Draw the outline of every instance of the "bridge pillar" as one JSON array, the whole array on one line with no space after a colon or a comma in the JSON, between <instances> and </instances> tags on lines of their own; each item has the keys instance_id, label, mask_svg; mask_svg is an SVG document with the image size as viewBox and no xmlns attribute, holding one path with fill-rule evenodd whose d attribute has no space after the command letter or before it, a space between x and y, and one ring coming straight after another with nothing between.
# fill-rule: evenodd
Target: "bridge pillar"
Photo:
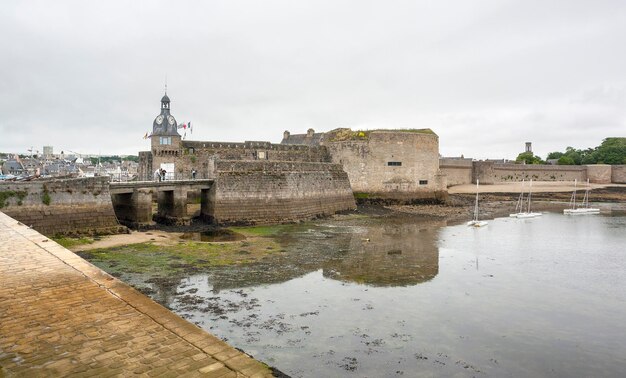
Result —
<instances>
[{"instance_id":1,"label":"bridge pillar","mask_svg":"<svg viewBox=\"0 0 626 378\"><path fill-rule=\"evenodd\" d=\"M157 200L158 204L158 212L155 217L155 220L160 223L176 225L187 225L191 223L191 219L187 214L187 195L188 187L177 187L172 190L162 191L158 192Z\"/></svg>"},{"instance_id":2,"label":"bridge pillar","mask_svg":"<svg viewBox=\"0 0 626 378\"><path fill-rule=\"evenodd\" d=\"M132 228L140 228L154 224L152 220L152 197L151 190L138 188L140 189L134 189L132 193L111 194L115 214L120 222L121 223Z\"/></svg>"}]
</instances>

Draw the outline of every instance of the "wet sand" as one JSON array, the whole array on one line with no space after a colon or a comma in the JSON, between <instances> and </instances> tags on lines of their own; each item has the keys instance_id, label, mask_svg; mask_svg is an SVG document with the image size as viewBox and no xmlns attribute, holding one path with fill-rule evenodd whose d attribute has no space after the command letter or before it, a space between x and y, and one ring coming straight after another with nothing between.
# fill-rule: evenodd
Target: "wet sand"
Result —
<instances>
[{"instance_id":1,"label":"wet sand","mask_svg":"<svg viewBox=\"0 0 626 378\"><path fill-rule=\"evenodd\" d=\"M79 245L70 247L69 249L76 252L102 248L110 248L125 245L148 242L153 242L158 245L172 245L177 243L183 233L175 232L169 232L158 230L152 230L150 231L132 231L128 234L122 234L102 236L94 241L90 244Z\"/></svg>"}]
</instances>

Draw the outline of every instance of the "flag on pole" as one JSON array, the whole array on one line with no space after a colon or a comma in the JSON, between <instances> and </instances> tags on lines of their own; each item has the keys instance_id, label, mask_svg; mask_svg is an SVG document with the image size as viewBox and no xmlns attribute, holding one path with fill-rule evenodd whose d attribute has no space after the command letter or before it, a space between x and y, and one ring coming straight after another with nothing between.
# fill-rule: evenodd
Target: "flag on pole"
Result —
<instances>
[{"instance_id":1,"label":"flag on pole","mask_svg":"<svg viewBox=\"0 0 626 378\"><path fill-rule=\"evenodd\" d=\"M191 135L192 133L192 127L191 122L188 122L188 126L190 130Z\"/></svg>"},{"instance_id":2,"label":"flag on pole","mask_svg":"<svg viewBox=\"0 0 626 378\"><path fill-rule=\"evenodd\" d=\"M147 139L148 137L148 133L146 132L143 138L143 139Z\"/></svg>"}]
</instances>

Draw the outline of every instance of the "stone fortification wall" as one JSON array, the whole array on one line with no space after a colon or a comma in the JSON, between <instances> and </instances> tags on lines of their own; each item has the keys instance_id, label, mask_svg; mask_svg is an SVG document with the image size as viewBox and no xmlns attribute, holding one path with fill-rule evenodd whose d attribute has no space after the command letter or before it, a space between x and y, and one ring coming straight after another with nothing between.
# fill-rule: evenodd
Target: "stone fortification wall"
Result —
<instances>
[{"instance_id":1,"label":"stone fortification wall","mask_svg":"<svg viewBox=\"0 0 626 378\"><path fill-rule=\"evenodd\" d=\"M347 175L340 166L332 163L248 161L215 161L216 180L209 194L209 206L208 213L218 224L245 224L285 222L317 217L356 208Z\"/></svg>"},{"instance_id":2,"label":"stone fortification wall","mask_svg":"<svg viewBox=\"0 0 626 378\"><path fill-rule=\"evenodd\" d=\"M153 157L151 151L140 151L138 154L139 158L138 167L138 176L140 180L148 180L152 179L152 174L157 167L153 168Z\"/></svg>"},{"instance_id":3,"label":"stone fortification wall","mask_svg":"<svg viewBox=\"0 0 626 378\"><path fill-rule=\"evenodd\" d=\"M116 233L126 231L126 227L120 226L113 210L107 177L55 180L39 180L27 182L6 182L0 183L0 210L10 216L46 235L52 236L59 234L97 234Z\"/></svg>"},{"instance_id":4,"label":"stone fortification wall","mask_svg":"<svg viewBox=\"0 0 626 378\"><path fill-rule=\"evenodd\" d=\"M612 166L603 164L597 164L595 165L585 165L587 178L591 183L599 183L604 184L612 182Z\"/></svg>"},{"instance_id":5,"label":"stone fortification wall","mask_svg":"<svg viewBox=\"0 0 626 378\"><path fill-rule=\"evenodd\" d=\"M472 176L473 164L472 159L456 158L441 158L439 161L439 168L442 174L446 176L447 187L457 185L468 184L472 182Z\"/></svg>"},{"instance_id":6,"label":"stone fortification wall","mask_svg":"<svg viewBox=\"0 0 626 378\"><path fill-rule=\"evenodd\" d=\"M332 162L327 149L322 146L285 145L262 142L247 141L242 143L199 141L180 141L180 147L174 151L161 151L154 146L152 152L139 152L139 177L145 179L151 179L152 173L163 163L174 163L174 172L169 172L177 179L191 179L191 170L197 170L197 179L208 179L214 177L214 160L268 161L313 162Z\"/></svg>"},{"instance_id":7,"label":"stone fortification wall","mask_svg":"<svg viewBox=\"0 0 626 378\"><path fill-rule=\"evenodd\" d=\"M626 165L615 165L611 166L611 182L613 183L626 184Z\"/></svg>"},{"instance_id":8,"label":"stone fortification wall","mask_svg":"<svg viewBox=\"0 0 626 378\"><path fill-rule=\"evenodd\" d=\"M481 184L492 184L502 182L514 182L532 179L536 181L574 181L575 179L579 181L586 181L587 177L587 166L564 166L520 164L502 164L485 161L473 162L474 167L472 177L474 184L478 178Z\"/></svg>"},{"instance_id":9,"label":"stone fortification wall","mask_svg":"<svg viewBox=\"0 0 626 378\"><path fill-rule=\"evenodd\" d=\"M287 161L298 162L330 162L331 160L327 150L322 146L286 145L260 141L261 142L248 141L241 143L215 142L189 141L182 141L183 153L190 155L196 154L198 156L214 156L218 159L223 160L244 160L248 161L253 160Z\"/></svg>"},{"instance_id":10,"label":"stone fortification wall","mask_svg":"<svg viewBox=\"0 0 626 378\"><path fill-rule=\"evenodd\" d=\"M438 136L433 133L424 133L405 131L381 131L369 131L365 137L336 141L331 138L324 141L324 145L328 148L334 162L343 166L349 177L352 188L358 197L362 192L369 197L401 199L400 200L445 198L446 190L445 178L439 170L439 159Z\"/></svg>"}]
</instances>

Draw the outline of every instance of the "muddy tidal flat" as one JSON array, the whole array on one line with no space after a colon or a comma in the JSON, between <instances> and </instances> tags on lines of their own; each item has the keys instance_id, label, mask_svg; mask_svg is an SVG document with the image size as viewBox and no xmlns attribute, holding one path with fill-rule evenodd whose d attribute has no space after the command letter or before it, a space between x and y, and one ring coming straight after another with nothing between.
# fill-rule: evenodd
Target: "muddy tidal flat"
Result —
<instances>
[{"instance_id":1,"label":"muddy tidal flat","mask_svg":"<svg viewBox=\"0 0 626 378\"><path fill-rule=\"evenodd\" d=\"M614 213L606 203L602 215L574 217L547 209L540 218L521 220L505 217L490 219L488 226L480 229L467 228L462 221L468 215L463 208L434 209L428 207L380 208L303 224L229 229L218 234L198 235L157 231L135 235L134 243L116 243L108 239L72 246L81 256L129 283L178 314L291 377L382 377L401 376L518 377L621 376L626 369L626 290L626 216L618 203ZM506 212L502 206L493 205L493 213Z\"/></svg>"}]
</instances>

